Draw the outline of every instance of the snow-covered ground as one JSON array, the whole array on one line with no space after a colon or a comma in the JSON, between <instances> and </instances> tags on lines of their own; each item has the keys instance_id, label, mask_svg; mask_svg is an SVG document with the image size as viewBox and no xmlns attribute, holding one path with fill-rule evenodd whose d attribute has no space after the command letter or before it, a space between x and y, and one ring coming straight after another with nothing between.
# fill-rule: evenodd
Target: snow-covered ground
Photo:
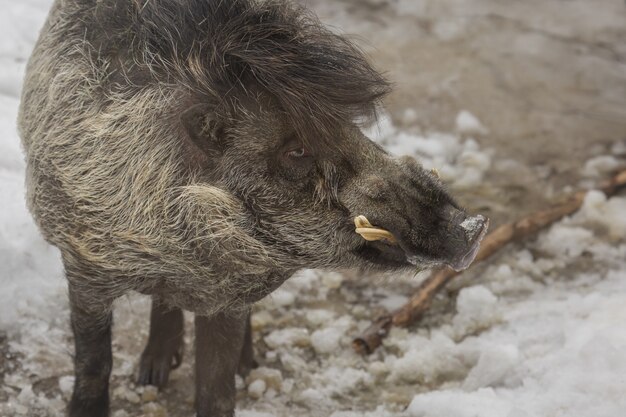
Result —
<instances>
[{"instance_id":1,"label":"snow-covered ground","mask_svg":"<svg viewBox=\"0 0 626 417\"><path fill-rule=\"evenodd\" d=\"M294 416L373 417L532 417L536 416L617 417L626 415L626 197L605 198L600 192L589 192L582 211L558 223L523 246L515 246L458 279L447 292L438 297L419 328L393 330L382 347L369 357L357 356L350 347L351 339L367 326L376 313L399 307L424 275L375 277L355 272L304 271L256 307L253 320L257 358L261 366L244 381L239 379L238 415L244 417ZM24 166L15 124L23 67L51 1L45 0L0 1L0 143L0 416L61 416L72 387L72 346L66 292L58 252L42 241L24 205ZM395 154L413 153L427 168L436 168L455 191L467 192L513 172L526 172L515 155L495 155L494 150L481 144L480 137L491 131L467 110L451 115L456 124L449 134L423 131L417 127L415 110L408 109L394 118L403 120L401 129L385 117L370 133ZM190 342L192 326L187 326L187 353L182 367L173 372L169 387L162 393L134 386L133 380L147 331L149 299L133 295L118 301L115 313L112 406L114 417L147 416L191 417L193 396ZM617 141L602 155L594 155L579 169L588 184L625 163L626 143ZM398 3L406 9L408 0Z\"/></svg>"}]
</instances>

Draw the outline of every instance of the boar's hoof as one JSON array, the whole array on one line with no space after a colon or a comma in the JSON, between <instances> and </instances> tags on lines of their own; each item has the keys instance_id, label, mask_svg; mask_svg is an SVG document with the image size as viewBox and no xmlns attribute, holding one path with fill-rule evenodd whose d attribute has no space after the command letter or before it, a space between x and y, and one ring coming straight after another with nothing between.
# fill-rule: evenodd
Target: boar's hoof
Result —
<instances>
[{"instance_id":1,"label":"boar's hoof","mask_svg":"<svg viewBox=\"0 0 626 417\"><path fill-rule=\"evenodd\" d=\"M362 215L360 215L354 218L355 228L355 232L363 237L364 240L370 241L385 240L392 244L396 244L396 239L393 234L388 231L381 228L376 227L372 226L366 217Z\"/></svg>"},{"instance_id":2,"label":"boar's hoof","mask_svg":"<svg viewBox=\"0 0 626 417\"><path fill-rule=\"evenodd\" d=\"M169 379L169 374L171 370L179 367L182 361L182 343L177 346L170 345L166 346L155 347L148 345L141 356L139 374L137 383L140 385L153 385L162 388L166 385Z\"/></svg>"}]
</instances>

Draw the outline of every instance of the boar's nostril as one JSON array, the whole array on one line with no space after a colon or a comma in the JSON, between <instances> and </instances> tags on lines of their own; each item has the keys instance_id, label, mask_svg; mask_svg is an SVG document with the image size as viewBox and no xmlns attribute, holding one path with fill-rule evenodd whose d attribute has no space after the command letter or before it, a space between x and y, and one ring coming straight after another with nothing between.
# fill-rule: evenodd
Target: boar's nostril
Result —
<instances>
[{"instance_id":1,"label":"boar's nostril","mask_svg":"<svg viewBox=\"0 0 626 417\"><path fill-rule=\"evenodd\" d=\"M489 219L479 215L467 218L460 225L465 235L468 246L447 264L457 271L465 269L470 265L476 256L480 247L480 243L487 232L489 225Z\"/></svg>"},{"instance_id":2,"label":"boar's nostril","mask_svg":"<svg viewBox=\"0 0 626 417\"><path fill-rule=\"evenodd\" d=\"M475 216L466 218L460 225L464 232L468 242L473 243L480 235L486 231L486 223L488 226L488 219L481 215L477 215Z\"/></svg>"}]
</instances>

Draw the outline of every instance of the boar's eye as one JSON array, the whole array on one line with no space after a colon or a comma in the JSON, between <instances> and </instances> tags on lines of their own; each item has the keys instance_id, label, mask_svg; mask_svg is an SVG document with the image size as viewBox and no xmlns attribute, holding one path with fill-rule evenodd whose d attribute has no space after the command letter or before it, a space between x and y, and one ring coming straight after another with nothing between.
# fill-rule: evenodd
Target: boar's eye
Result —
<instances>
[{"instance_id":1,"label":"boar's eye","mask_svg":"<svg viewBox=\"0 0 626 417\"><path fill-rule=\"evenodd\" d=\"M288 180L301 182L302 181L309 177L311 172L314 167L315 163L313 155L307 146L304 145L301 141L296 138L291 138L283 146L279 154L279 161L280 171L283 177Z\"/></svg>"},{"instance_id":2,"label":"boar's eye","mask_svg":"<svg viewBox=\"0 0 626 417\"><path fill-rule=\"evenodd\" d=\"M286 154L287 157L295 159L303 158L311 156L310 152L303 146L301 146L301 147L287 151Z\"/></svg>"}]
</instances>

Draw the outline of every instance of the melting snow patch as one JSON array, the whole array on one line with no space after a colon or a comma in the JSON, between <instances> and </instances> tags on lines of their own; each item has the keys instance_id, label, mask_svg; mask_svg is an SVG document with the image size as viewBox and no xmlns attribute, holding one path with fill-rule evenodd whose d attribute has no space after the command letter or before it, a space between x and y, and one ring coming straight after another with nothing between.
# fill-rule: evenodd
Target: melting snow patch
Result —
<instances>
[{"instance_id":1,"label":"melting snow patch","mask_svg":"<svg viewBox=\"0 0 626 417\"><path fill-rule=\"evenodd\" d=\"M310 338L307 329L303 328L286 328L273 331L269 335L265 337L265 341L269 347L274 349L286 346L307 346L310 342Z\"/></svg>"},{"instance_id":2,"label":"melting snow patch","mask_svg":"<svg viewBox=\"0 0 626 417\"><path fill-rule=\"evenodd\" d=\"M540 242L539 247L551 255L560 256L576 257L580 256L591 243L594 237L593 232L587 229L580 227L569 226L561 224L557 224L551 227Z\"/></svg>"},{"instance_id":3,"label":"melting snow patch","mask_svg":"<svg viewBox=\"0 0 626 417\"><path fill-rule=\"evenodd\" d=\"M498 307L498 299L490 290L483 286L473 286L461 290L457 299L457 314L453 319L453 329L455 337L459 339L465 336L488 328L492 325L500 321L501 316Z\"/></svg>"},{"instance_id":4,"label":"melting snow patch","mask_svg":"<svg viewBox=\"0 0 626 417\"><path fill-rule=\"evenodd\" d=\"M436 391L416 396L412 401L407 410L410 417L507 417L511 411L511 406L497 396L493 389L485 388L478 391L471 393L453 390L449 391Z\"/></svg>"},{"instance_id":5,"label":"melting snow patch","mask_svg":"<svg viewBox=\"0 0 626 417\"><path fill-rule=\"evenodd\" d=\"M624 162L619 160L613 156L609 155L602 155L589 159L585 164L581 172L584 176L594 178L605 177L609 173L616 170L624 165Z\"/></svg>"},{"instance_id":6,"label":"melting snow patch","mask_svg":"<svg viewBox=\"0 0 626 417\"><path fill-rule=\"evenodd\" d=\"M493 386L499 383L504 377L520 360L520 356L518 348L514 345L496 345L486 347L481 353L478 362L468 375L463 384L463 388L467 391L473 391L483 387Z\"/></svg>"},{"instance_id":7,"label":"melting snow patch","mask_svg":"<svg viewBox=\"0 0 626 417\"><path fill-rule=\"evenodd\" d=\"M431 133L424 135L396 129L388 115L383 114L378 124L365 130L366 135L381 144L393 154L414 156L426 169L436 168L444 181L450 183L459 188L465 188L480 185L486 172L491 168L492 160L492 150L481 150L479 144L473 139L462 140L458 135L443 133ZM469 113L461 113L461 122L465 132L469 132L474 125L474 130L487 131L478 123L472 125L469 121Z\"/></svg>"},{"instance_id":8,"label":"melting snow patch","mask_svg":"<svg viewBox=\"0 0 626 417\"><path fill-rule=\"evenodd\" d=\"M463 109L457 116L455 121L457 132L464 134L485 134L489 132L482 124L478 119L478 118L468 111Z\"/></svg>"},{"instance_id":9,"label":"melting snow patch","mask_svg":"<svg viewBox=\"0 0 626 417\"><path fill-rule=\"evenodd\" d=\"M340 341L342 336L344 332L340 329L332 327L326 328L314 331L311 336L311 343L313 347L318 354L326 354L331 353L337 350L340 346Z\"/></svg>"},{"instance_id":10,"label":"melting snow patch","mask_svg":"<svg viewBox=\"0 0 626 417\"><path fill-rule=\"evenodd\" d=\"M399 381L407 383L418 383L431 384L443 379L457 379L465 376L466 367L461 356L461 352L456 344L445 334L437 332L429 339L417 336L411 338L410 343L411 347L404 355L391 363L391 373L390 377L392 381Z\"/></svg>"},{"instance_id":11,"label":"melting snow patch","mask_svg":"<svg viewBox=\"0 0 626 417\"><path fill-rule=\"evenodd\" d=\"M578 222L588 222L594 225L600 226L606 230L613 239L624 239L626 236L626 198L613 198L608 201L606 197L601 191L592 190L587 193L581 210L575 214L574 219Z\"/></svg>"}]
</instances>

